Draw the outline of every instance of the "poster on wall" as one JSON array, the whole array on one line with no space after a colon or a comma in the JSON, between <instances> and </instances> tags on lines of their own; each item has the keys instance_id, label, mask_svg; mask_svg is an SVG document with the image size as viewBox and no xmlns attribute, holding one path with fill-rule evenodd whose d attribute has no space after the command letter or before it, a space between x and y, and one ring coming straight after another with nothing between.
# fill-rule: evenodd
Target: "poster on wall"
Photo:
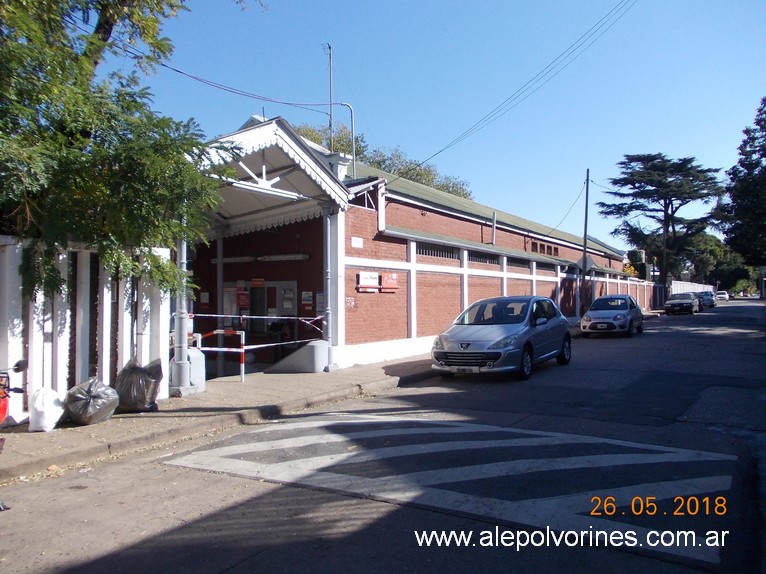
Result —
<instances>
[{"instance_id":1,"label":"poster on wall","mask_svg":"<svg viewBox=\"0 0 766 574\"><path fill-rule=\"evenodd\" d=\"M233 325L233 318L230 316L238 314L237 303L237 287L224 287L223 308L223 314L228 316L224 318L224 327L230 327Z\"/></svg>"},{"instance_id":2,"label":"poster on wall","mask_svg":"<svg viewBox=\"0 0 766 574\"><path fill-rule=\"evenodd\" d=\"M292 289L282 289L282 303L281 307L285 310L292 310L294 307L294 294Z\"/></svg>"},{"instance_id":3,"label":"poster on wall","mask_svg":"<svg viewBox=\"0 0 766 574\"><path fill-rule=\"evenodd\" d=\"M324 312L326 308L325 303L325 297L324 292L316 292L316 309L318 314Z\"/></svg>"},{"instance_id":4,"label":"poster on wall","mask_svg":"<svg viewBox=\"0 0 766 574\"><path fill-rule=\"evenodd\" d=\"M302 291L301 298L301 311L305 313L311 312L313 309L313 291Z\"/></svg>"}]
</instances>

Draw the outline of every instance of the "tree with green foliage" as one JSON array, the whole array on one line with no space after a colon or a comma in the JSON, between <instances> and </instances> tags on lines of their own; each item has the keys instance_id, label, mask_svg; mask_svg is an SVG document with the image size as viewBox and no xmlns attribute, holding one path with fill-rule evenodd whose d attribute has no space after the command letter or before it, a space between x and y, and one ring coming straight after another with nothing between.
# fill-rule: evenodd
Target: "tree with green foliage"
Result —
<instances>
[{"instance_id":1,"label":"tree with green foliage","mask_svg":"<svg viewBox=\"0 0 766 574\"><path fill-rule=\"evenodd\" d=\"M694 203L708 204L721 196L723 192L715 174L720 170L704 168L696 163L693 157L674 159L667 158L663 153L626 155L618 164L622 175L609 181L620 190L605 192L621 201L614 203L599 202L600 215L621 219L622 223L613 231L613 235L622 237L633 246L655 253L659 250L659 282L663 284L667 282L670 271L683 261L683 253L688 247L692 238L707 229L706 216L699 218L686 218L681 215L682 208ZM638 218L645 218L654 224L646 230ZM659 236L660 246L654 245Z\"/></svg>"},{"instance_id":2,"label":"tree with green foliage","mask_svg":"<svg viewBox=\"0 0 766 574\"><path fill-rule=\"evenodd\" d=\"M352 157L352 151L356 152L357 159L365 157L368 147L364 134L354 134L355 150L352 149L351 140L352 136L351 131L348 127L341 123L334 128L333 135L332 150L337 153L342 153ZM317 127L306 124L301 124L294 127L295 131L303 137L330 150L330 131L329 126Z\"/></svg>"},{"instance_id":3,"label":"tree with green foliage","mask_svg":"<svg viewBox=\"0 0 766 574\"><path fill-rule=\"evenodd\" d=\"M766 98L763 98L757 112L754 125L743 130L745 136L739 148L739 162L726 173L730 179L730 184L727 189L731 203L727 207L728 225L725 231L728 245L741 254L747 263L756 266L766 266Z\"/></svg>"},{"instance_id":4,"label":"tree with green foliage","mask_svg":"<svg viewBox=\"0 0 766 574\"><path fill-rule=\"evenodd\" d=\"M727 246L725 246L721 256L716 262L715 266L711 271L709 277L710 283L715 284L719 290L736 291L745 291L749 292L755 289L757 280L759 275L756 268L746 265L742 256Z\"/></svg>"},{"instance_id":5,"label":"tree with green foliage","mask_svg":"<svg viewBox=\"0 0 766 574\"><path fill-rule=\"evenodd\" d=\"M472 199L472 194L467 182L458 178L441 174L433 165L416 161L408 157L398 146L389 152L379 147L370 152L363 133L355 135L357 161L386 172L467 199ZM329 127L315 127L305 124L294 127L301 136L329 149L330 144ZM350 131L343 124L334 132L333 141L333 150L350 156L352 151Z\"/></svg>"},{"instance_id":6,"label":"tree with green foliage","mask_svg":"<svg viewBox=\"0 0 766 574\"><path fill-rule=\"evenodd\" d=\"M467 182L458 178L441 174L433 165L415 160L409 157L397 146L392 151L387 151L381 148L376 148L364 158L364 162L371 166L391 174L467 199L472 199L472 194Z\"/></svg>"},{"instance_id":7,"label":"tree with green foliage","mask_svg":"<svg viewBox=\"0 0 766 574\"><path fill-rule=\"evenodd\" d=\"M203 133L193 120L179 121L158 115L150 109L150 92L140 87L137 70L149 71L172 52L171 42L161 34L163 21L186 8L181 0L5 0L0 5L0 232L14 234L23 241L22 281L25 295L33 296L41 289L49 295L60 290L64 281L56 265L58 254L75 244L95 251L113 274L124 278L146 274L162 289L172 291L182 288L185 280L172 263L157 256L155 248L174 248L179 239L203 240L206 223L205 215L216 204L218 183L208 177L210 161ZM134 60L136 69L98 79L97 71L110 53L128 53Z\"/></svg>"}]
</instances>

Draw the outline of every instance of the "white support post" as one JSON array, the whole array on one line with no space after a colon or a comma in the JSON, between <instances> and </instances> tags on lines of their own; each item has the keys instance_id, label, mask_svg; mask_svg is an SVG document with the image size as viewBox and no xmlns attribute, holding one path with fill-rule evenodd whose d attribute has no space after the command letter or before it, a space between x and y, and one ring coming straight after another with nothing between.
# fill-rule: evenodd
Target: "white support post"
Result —
<instances>
[{"instance_id":1,"label":"white support post","mask_svg":"<svg viewBox=\"0 0 766 574\"><path fill-rule=\"evenodd\" d=\"M98 358L97 371L101 381L106 385L111 385L111 329L112 315L111 311L112 301L112 285L111 278L104 266L100 264L99 281L99 313L97 339L98 343Z\"/></svg>"},{"instance_id":2,"label":"white support post","mask_svg":"<svg viewBox=\"0 0 766 574\"><path fill-rule=\"evenodd\" d=\"M21 262L22 247L12 238L0 237L0 325L4 326L0 330L0 367L10 367L17 361L24 358L22 311L21 278L18 269Z\"/></svg>"},{"instance_id":3,"label":"white support post","mask_svg":"<svg viewBox=\"0 0 766 574\"><path fill-rule=\"evenodd\" d=\"M148 293L150 311L149 328L149 355L153 361L156 357L161 360L163 376L158 395L159 399L169 398L169 385L170 365L169 361L170 343L170 298L162 294L159 288L150 284Z\"/></svg>"},{"instance_id":4,"label":"white support post","mask_svg":"<svg viewBox=\"0 0 766 574\"><path fill-rule=\"evenodd\" d=\"M135 337L136 341L135 354L140 365L146 365L153 360L150 348L150 319L151 307L149 299L150 295L150 286L143 280L138 280L136 292L136 308L137 312L135 320Z\"/></svg>"},{"instance_id":5,"label":"white support post","mask_svg":"<svg viewBox=\"0 0 766 574\"><path fill-rule=\"evenodd\" d=\"M407 244L407 260L410 265L407 284L408 288L408 302L407 300L409 322L408 320L408 337L413 338L418 337L417 324L418 319L417 308L417 299L418 295L417 290L416 253L416 242L408 239Z\"/></svg>"},{"instance_id":6,"label":"white support post","mask_svg":"<svg viewBox=\"0 0 766 574\"><path fill-rule=\"evenodd\" d=\"M0 235L0 325L4 326L0 331L0 366L11 368L18 360L26 358L30 359L30 355L24 355L24 350L22 311L21 279L18 271L21 260L22 249L15 238ZM9 398L8 421L22 422L26 417L24 409L24 397L20 394L12 394ZM20 383L20 378L11 380L13 384Z\"/></svg>"},{"instance_id":7,"label":"white support post","mask_svg":"<svg viewBox=\"0 0 766 574\"><path fill-rule=\"evenodd\" d=\"M506 256L500 256L500 262L502 278L501 296L508 296L508 279L507 275L508 271L507 258Z\"/></svg>"},{"instance_id":8,"label":"white support post","mask_svg":"<svg viewBox=\"0 0 766 574\"><path fill-rule=\"evenodd\" d=\"M65 398L68 389L67 380L69 359L70 331L70 322L68 308L68 295L69 287L68 282L69 258L68 253L62 253L58 255L56 264L59 272L65 280L63 291L53 296L50 301L51 315L50 331L51 343L51 366L50 370L51 376L50 380L52 389L56 391L61 399Z\"/></svg>"},{"instance_id":9,"label":"white support post","mask_svg":"<svg viewBox=\"0 0 766 574\"><path fill-rule=\"evenodd\" d=\"M187 307L187 298L186 285L183 286L176 299L176 307L174 327L174 358L172 374L173 386L180 389L190 387L190 365L188 355L188 345L189 319ZM187 262L187 243L183 238L178 241L177 260L178 271L184 276L186 282Z\"/></svg>"},{"instance_id":10,"label":"white support post","mask_svg":"<svg viewBox=\"0 0 766 574\"><path fill-rule=\"evenodd\" d=\"M129 278L128 280L120 280L117 284L117 315L112 319L117 321L117 367L118 371L132 358L133 350L131 347L131 334L133 329L133 325L131 319L131 282Z\"/></svg>"},{"instance_id":11,"label":"white support post","mask_svg":"<svg viewBox=\"0 0 766 574\"><path fill-rule=\"evenodd\" d=\"M27 303L28 308L29 326L28 346L29 354L28 380L30 396L35 390L47 386L46 381L50 382L50 345L45 343L46 320L45 307L45 300L42 294L38 293L37 297Z\"/></svg>"},{"instance_id":12,"label":"white support post","mask_svg":"<svg viewBox=\"0 0 766 574\"><path fill-rule=\"evenodd\" d=\"M461 274L461 296L462 300L461 305L461 309L465 309L468 307L470 294L469 293L468 270L468 251L465 249L460 249L460 264L462 273Z\"/></svg>"},{"instance_id":13,"label":"white support post","mask_svg":"<svg viewBox=\"0 0 766 574\"><path fill-rule=\"evenodd\" d=\"M89 251L78 251L77 257L76 297L75 308L75 328L76 332L75 351L75 385L87 380L90 368L89 358L90 354L90 316L95 306L91 305L90 296L90 261L91 255Z\"/></svg>"},{"instance_id":14,"label":"white support post","mask_svg":"<svg viewBox=\"0 0 766 574\"><path fill-rule=\"evenodd\" d=\"M530 265L531 281L532 285L531 294L533 295L537 295L537 269L535 261L530 261Z\"/></svg>"}]
</instances>

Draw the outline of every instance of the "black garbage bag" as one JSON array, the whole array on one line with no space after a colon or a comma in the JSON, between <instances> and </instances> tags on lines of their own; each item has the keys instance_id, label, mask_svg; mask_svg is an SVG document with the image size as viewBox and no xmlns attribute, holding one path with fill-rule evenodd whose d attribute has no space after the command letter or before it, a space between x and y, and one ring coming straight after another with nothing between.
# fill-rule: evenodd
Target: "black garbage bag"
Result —
<instances>
[{"instance_id":1,"label":"black garbage bag","mask_svg":"<svg viewBox=\"0 0 766 574\"><path fill-rule=\"evenodd\" d=\"M145 367L140 366L133 357L118 374L114 386L119 396L119 412L154 412L158 410L156 400L163 374L160 360L158 359L150 363Z\"/></svg>"},{"instance_id":2,"label":"black garbage bag","mask_svg":"<svg viewBox=\"0 0 766 574\"><path fill-rule=\"evenodd\" d=\"M66 414L73 423L80 425L89 425L98 423L109 419L114 413L119 404L119 397L117 391L94 377L76 385L68 391L64 404Z\"/></svg>"}]
</instances>

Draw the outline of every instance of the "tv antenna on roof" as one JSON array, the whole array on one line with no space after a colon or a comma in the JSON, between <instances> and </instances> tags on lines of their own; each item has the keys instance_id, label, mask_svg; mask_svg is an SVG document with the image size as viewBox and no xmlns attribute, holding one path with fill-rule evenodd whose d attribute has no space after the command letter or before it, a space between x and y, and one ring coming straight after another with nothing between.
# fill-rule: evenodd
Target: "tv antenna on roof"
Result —
<instances>
[{"instance_id":1,"label":"tv antenna on roof","mask_svg":"<svg viewBox=\"0 0 766 574\"><path fill-rule=\"evenodd\" d=\"M333 152L334 137L333 128L333 73L332 50L331 44L327 43L324 46L329 56L329 133L329 147L331 152Z\"/></svg>"}]
</instances>

